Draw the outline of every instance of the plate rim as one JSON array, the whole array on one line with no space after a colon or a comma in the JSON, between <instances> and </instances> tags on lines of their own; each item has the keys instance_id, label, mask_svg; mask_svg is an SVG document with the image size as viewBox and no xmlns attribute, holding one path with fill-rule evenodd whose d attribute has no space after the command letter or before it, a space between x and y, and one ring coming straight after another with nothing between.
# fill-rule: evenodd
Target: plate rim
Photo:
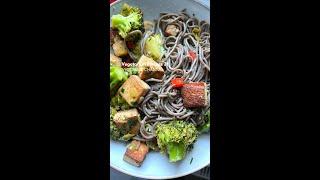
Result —
<instances>
[{"instance_id":1,"label":"plate rim","mask_svg":"<svg viewBox=\"0 0 320 180\"><path fill-rule=\"evenodd\" d=\"M198 0L190 0L188 1L193 1L204 7L209 10L210 10L210 7ZM121 2L123 0L118 0L114 1L114 2L110 4L110 7ZM210 4L210 1L209 2Z\"/></svg>"},{"instance_id":2,"label":"plate rim","mask_svg":"<svg viewBox=\"0 0 320 180\"><path fill-rule=\"evenodd\" d=\"M152 176L138 175L134 175L127 171L123 169L121 169L121 168L111 164L111 161L110 163L110 167L123 173L128 175L140 178L149 179L170 179L177 178L189 175L194 173L210 165L210 159L208 159L208 162L203 165L205 166L199 166L201 167L197 168L194 169L181 174L169 176Z\"/></svg>"}]
</instances>

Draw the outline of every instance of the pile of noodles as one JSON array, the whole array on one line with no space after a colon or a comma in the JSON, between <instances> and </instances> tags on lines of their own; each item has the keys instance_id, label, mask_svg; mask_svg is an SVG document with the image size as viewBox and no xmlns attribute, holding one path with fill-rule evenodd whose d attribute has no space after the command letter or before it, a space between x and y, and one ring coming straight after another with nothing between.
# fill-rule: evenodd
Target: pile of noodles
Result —
<instances>
[{"instance_id":1,"label":"pile of noodles","mask_svg":"<svg viewBox=\"0 0 320 180\"><path fill-rule=\"evenodd\" d=\"M183 78L185 83L192 82L204 82L207 84L208 102L210 102L210 26L207 22L198 20L197 18L189 16L185 11L178 13L160 13L160 18L155 21L155 25L153 30L144 32L143 38L140 42L141 53L145 55L144 48L145 42L149 36L155 33L160 33L164 43L165 53L161 60L164 65L165 74L162 80L154 79L149 79L145 81L150 85L151 89L150 90L138 107L141 112L142 119L141 123L140 134L133 139L135 139L144 141L153 139L155 136L155 127L157 123L163 123L174 120L183 120L191 122L197 126L204 124L204 114L210 107L210 103L204 108L196 108L190 109L183 106L183 100L179 90L172 87L171 80L178 77ZM177 36L167 36L164 34L165 30L168 25L174 25L180 30ZM189 56L189 51L194 51L197 59L191 60ZM194 27L200 30L197 37L193 32Z\"/></svg>"}]
</instances>

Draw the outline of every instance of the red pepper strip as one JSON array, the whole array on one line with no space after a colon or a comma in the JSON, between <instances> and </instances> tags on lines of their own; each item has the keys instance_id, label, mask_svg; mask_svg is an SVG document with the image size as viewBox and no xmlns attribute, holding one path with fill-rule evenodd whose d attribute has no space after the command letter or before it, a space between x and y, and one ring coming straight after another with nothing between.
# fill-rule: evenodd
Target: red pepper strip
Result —
<instances>
[{"instance_id":1,"label":"red pepper strip","mask_svg":"<svg viewBox=\"0 0 320 180\"><path fill-rule=\"evenodd\" d=\"M171 84L172 84L174 88L179 88L183 87L184 83L184 82L182 78L174 78L171 80Z\"/></svg>"},{"instance_id":2,"label":"red pepper strip","mask_svg":"<svg viewBox=\"0 0 320 180\"><path fill-rule=\"evenodd\" d=\"M188 56L193 60L197 59L196 58L196 54L192 51L191 50L188 52Z\"/></svg>"}]
</instances>

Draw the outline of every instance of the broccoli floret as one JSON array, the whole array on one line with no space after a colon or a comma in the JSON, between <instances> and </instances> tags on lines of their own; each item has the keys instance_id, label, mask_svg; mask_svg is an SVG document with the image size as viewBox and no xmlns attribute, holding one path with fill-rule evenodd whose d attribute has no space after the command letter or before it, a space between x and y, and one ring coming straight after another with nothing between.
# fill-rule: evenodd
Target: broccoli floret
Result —
<instances>
[{"instance_id":1,"label":"broccoli floret","mask_svg":"<svg viewBox=\"0 0 320 180\"><path fill-rule=\"evenodd\" d=\"M114 96L119 88L128 78L127 73L120 67L114 66L110 66L110 90L111 96Z\"/></svg>"},{"instance_id":2,"label":"broccoli floret","mask_svg":"<svg viewBox=\"0 0 320 180\"><path fill-rule=\"evenodd\" d=\"M126 74L127 72L127 76L130 77L132 75L138 75L138 68L136 67L130 67L128 68L124 68L125 72Z\"/></svg>"},{"instance_id":3,"label":"broccoli floret","mask_svg":"<svg viewBox=\"0 0 320 180\"><path fill-rule=\"evenodd\" d=\"M113 118L116 113L117 112L115 108L112 108L110 105L110 133L111 139L116 140L118 140L121 136L119 129L117 128L113 120Z\"/></svg>"},{"instance_id":4,"label":"broccoli floret","mask_svg":"<svg viewBox=\"0 0 320 180\"><path fill-rule=\"evenodd\" d=\"M130 105L126 102L120 94L116 94L111 100L111 106L118 111L122 110L126 110L130 109Z\"/></svg>"},{"instance_id":5,"label":"broccoli floret","mask_svg":"<svg viewBox=\"0 0 320 180\"><path fill-rule=\"evenodd\" d=\"M125 3L122 7L121 12L120 14L114 15L113 15L111 19L112 21L112 27L118 29L120 34L122 38L125 38L127 35L127 33L133 30L142 30L140 31L144 32L143 19L143 14L140 8L129 6L129 5Z\"/></svg>"},{"instance_id":6,"label":"broccoli floret","mask_svg":"<svg viewBox=\"0 0 320 180\"><path fill-rule=\"evenodd\" d=\"M128 16L133 13L135 12L136 13L143 15L141 10L140 8L131 6L126 3L124 3L121 9L120 14L124 16Z\"/></svg>"},{"instance_id":7,"label":"broccoli floret","mask_svg":"<svg viewBox=\"0 0 320 180\"><path fill-rule=\"evenodd\" d=\"M140 30L143 32L144 32L143 18L143 14L142 10L138 7L134 7L129 5L126 3L124 3L121 9L120 14L126 17L130 15L135 13L141 16L139 19L139 27L135 28Z\"/></svg>"},{"instance_id":8,"label":"broccoli floret","mask_svg":"<svg viewBox=\"0 0 320 180\"><path fill-rule=\"evenodd\" d=\"M150 57L154 60L156 61L160 61L164 53L163 42L161 38L160 34L156 34L151 36L146 40L145 47L146 55Z\"/></svg>"},{"instance_id":9,"label":"broccoli floret","mask_svg":"<svg viewBox=\"0 0 320 180\"><path fill-rule=\"evenodd\" d=\"M198 132L195 126L191 123L190 123L183 121L172 121L166 124L159 123L156 127L156 134L157 142L161 152L163 153L167 153L169 156L169 161L172 162L176 162L182 160L185 156L187 152L192 146L193 144L196 140L198 133Z\"/></svg>"},{"instance_id":10,"label":"broccoli floret","mask_svg":"<svg viewBox=\"0 0 320 180\"><path fill-rule=\"evenodd\" d=\"M198 130L200 134L203 133L208 133L210 130L210 108L205 114L205 122L202 126L198 127Z\"/></svg>"}]
</instances>

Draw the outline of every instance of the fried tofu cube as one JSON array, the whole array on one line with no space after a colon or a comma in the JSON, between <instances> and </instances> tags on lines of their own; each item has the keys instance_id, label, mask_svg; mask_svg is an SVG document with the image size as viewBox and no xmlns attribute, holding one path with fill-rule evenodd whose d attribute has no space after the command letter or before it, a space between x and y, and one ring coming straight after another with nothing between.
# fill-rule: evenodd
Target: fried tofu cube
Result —
<instances>
[{"instance_id":1,"label":"fried tofu cube","mask_svg":"<svg viewBox=\"0 0 320 180\"><path fill-rule=\"evenodd\" d=\"M114 41L116 42L112 45L113 49L115 55L119 57L127 56L128 54L128 50L124 40L117 40L119 41Z\"/></svg>"},{"instance_id":2,"label":"fried tofu cube","mask_svg":"<svg viewBox=\"0 0 320 180\"><path fill-rule=\"evenodd\" d=\"M139 77L143 80L146 80L152 78L158 79L162 79L162 78L164 74L164 69L155 61L153 59L146 56L142 55L137 64L138 68L138 73Z\"/></svg>"},{"instance_id":3,"label":"fried tofu cube","mask_svg":"<svg viewBox=\"0 0 320 180\"><path fill-rule=\"evenodd\" d=\"M166 35L171 36L175 36L181 31L174 25L169 25L167 26L165 31Z\"/></svg>"},{"instance_id":4,"label":"fried tofu cube","mask_svg":"<svg viewBox=\"0 0 320 180\"><path fill-rule=\"evenodd\" d=\"M135 140L133 140L128 146L128 147L124 155L124 156L123 160L133 165L138 167L141 166L141 165L145 158L147 153L149 152L149 148L148 147L145 143Z\"/></svg>"},{"instance_id":5,"label":"fried tofu cube","mask_svg":"<svg viewBox=\"0 0 320 180\"><path fill-rule=\"evenodd\" d=\"M185 107L190 108L203 107L207 106L208 102L208 98L207 87L206 83L202 82L197 82L193 83L190 83L186 84L182 87L181 92L183 99L183 103Z\"/></svg>"},{"instance_id":6,"label":"fried tofu cube","mask_svg":"<svg viewBox=\"0 0 320 180\"><path fill-rule=\"evenodd\" d=\"M118 57L113 54L110 53L110 64L114 65L115 66L121 67L122 66L122 62L121 58Z\"/></svg>"},{"instance_id":7,"label":"fried tofu cube","mask_svg":"<svg viewBox=\"0 0 320 180\"><path fill-rule=\"evenodd\" d=\"M130 106L134 107L140 103L140 98L146 95L149 90L150 90L150 86L142 80L139 77L135 75L131 75L122 85L119 89L119 92L120 94Z\"/></svg>"},{"instance_id":8,"label":"fried tofu cube","mask_svg":"<svg viewBox=\"0 0 320 180\"><path fill-rule=\"evenodd\" d=\"M122 111L118 111L114 116L113 120L118 128L120 129L123 134L128 134L126 133L133 134L138 134L138 133L140 129L140 115L136 108L131 109Z\"/></svg>"}]
</instances>

